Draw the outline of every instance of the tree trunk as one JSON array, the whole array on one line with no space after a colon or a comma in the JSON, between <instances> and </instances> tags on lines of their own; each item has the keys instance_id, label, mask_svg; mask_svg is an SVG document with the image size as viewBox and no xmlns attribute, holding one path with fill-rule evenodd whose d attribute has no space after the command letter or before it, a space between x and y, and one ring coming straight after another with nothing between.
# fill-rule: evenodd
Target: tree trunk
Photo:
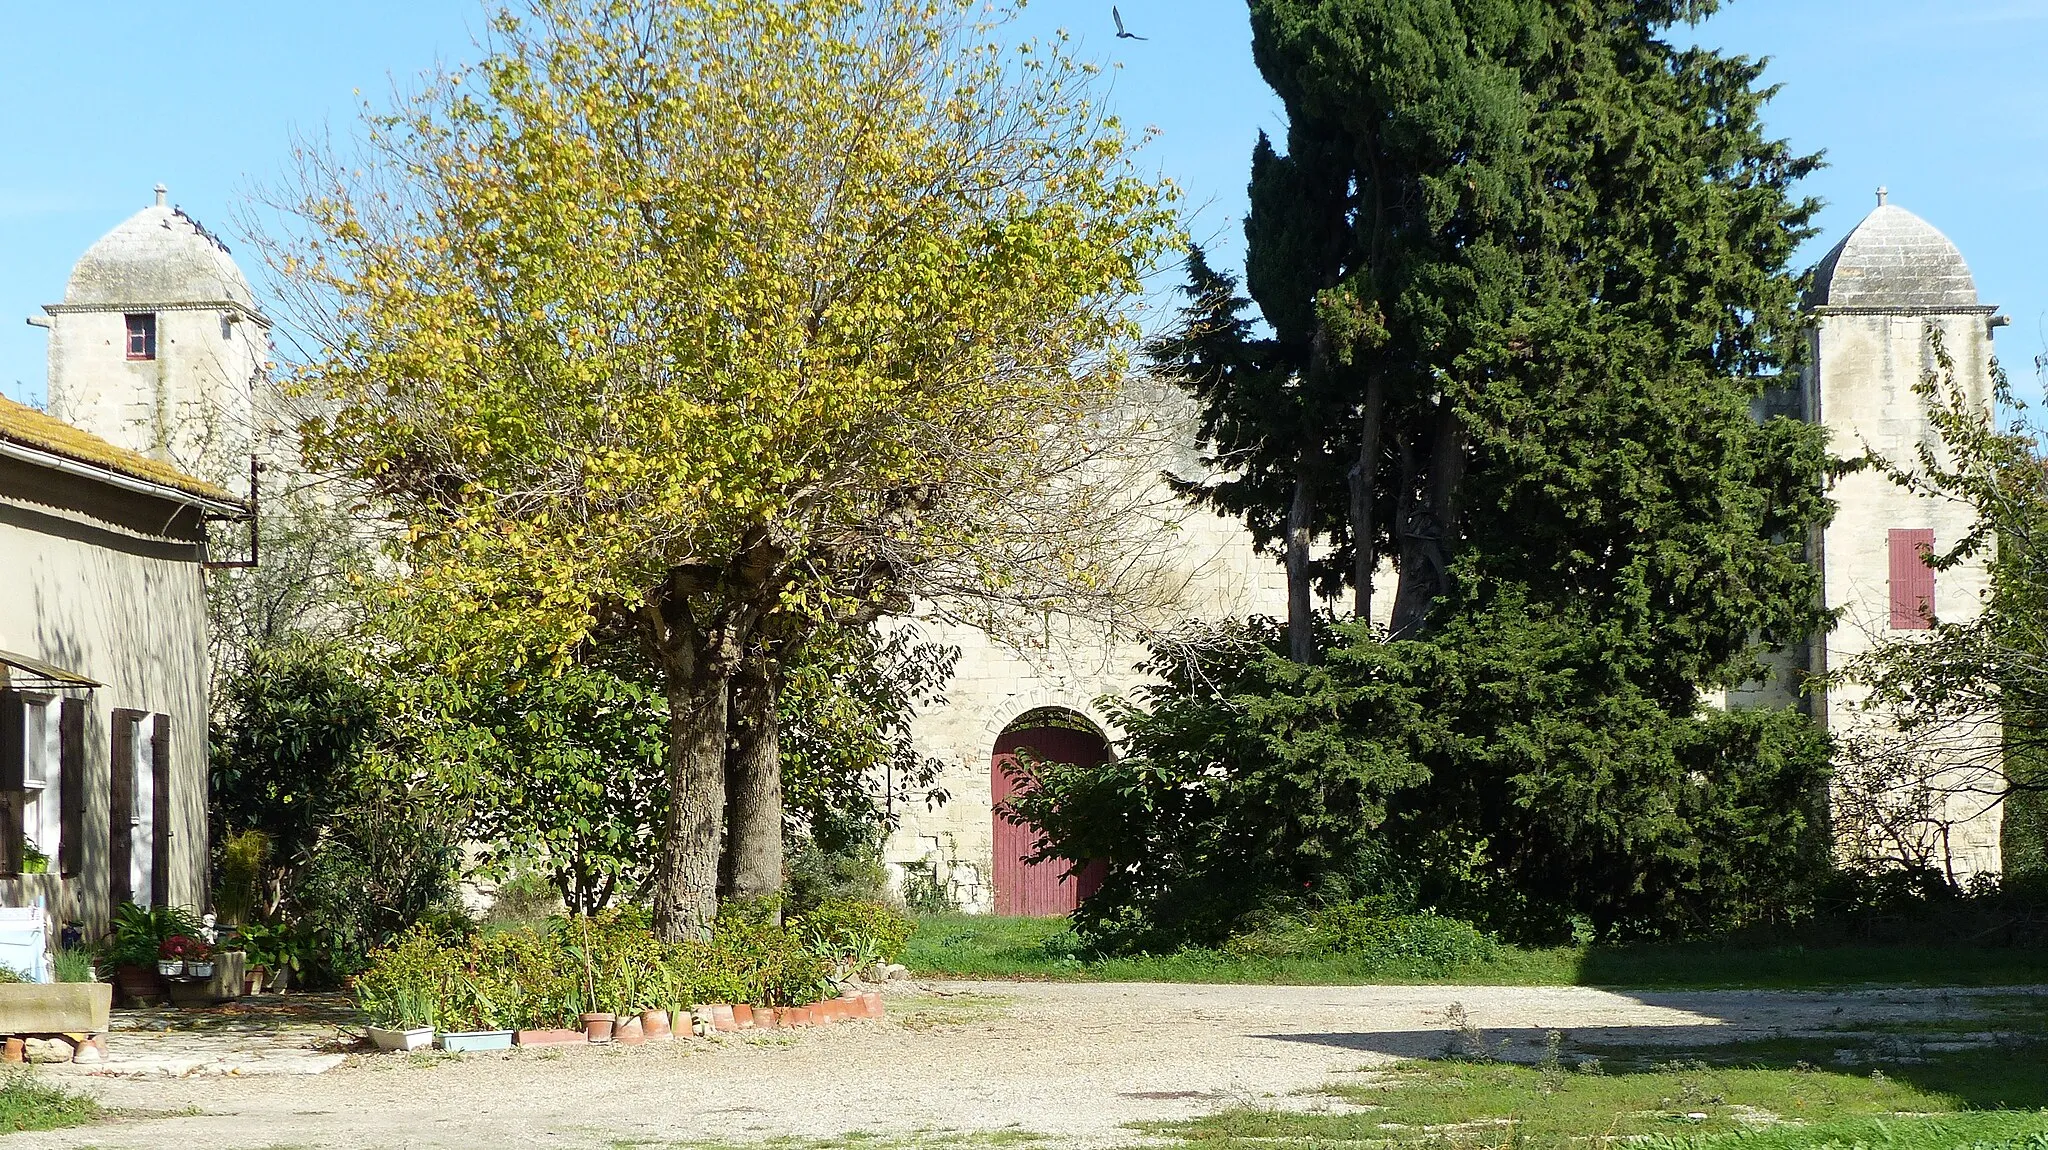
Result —
<instances>
[{"instance_id":1,"label":"tree trunk","mask_svg":"<svg viewBox=\"0 0 2048 1150\"><path fill-rule=\"evenodd\" d=\"M1312 628L1311 574L1309 569L1313 516L1313 494L1307 464L1297 465L1296 483L1288 515L1285 558L1289 605L1288 625L1290 658L1303 664L1317 662L1317 651Z\"/></svg>"},{"instance_id":2,"label":"tree trunk","mask_svg":"<svg viewBox=\"0 0 2048 1150\"><path fill-rule=\"evenodd\" d=\"M660 644L669 716L668 778L671 800L653 886L653 916L655 931L665 939L680 940L707 935L717 911L718 875L726 801L726 762L729 690L733 674L730 665L696 651L677 651L672 642Z\"/></svg>"},{"instance_id":3,"label":"tree trunk","mask_svg":"<svg viewBox=\"0 0 2048 1150\"><path fill-rule=\"evenodd\" d=\"M772 656L755 650L748 655L732 679L730 696L726 844L721 873L722 888L729 896L758 899L779 892L783 884L783 798L777 717L781 670Z\"/></svg>"},{"instance_id":4,"label":"tree trunk","mask_svg":"<svg viewBox=\"0 0 2048 1150\"><path fill-rule=\"evenodd\" d=\"M1465 473L1465 435L1462 422L1448 396L1439 401L1425 490L1415 513L1406 517L1401 544L1401 570L1391 630L1396 637L1414 637L1420 634L1434 601L1448 589L1448 561L1457 535L1458 511L1456 500Z\"/></svg>"},{"instance_id":5,"label":"tree trunk","mask_svg":"<svg viewBox=\"0 0 2048 1150\"><path fill-rule=\"evenodd\" d=\"M1371 623L1374 592L1374 576L1377 564L1375 508L1377 468L1380 450L1381 426L1385 400L1385 383L1381 374L1375 371L1367 381L1364 415L1361 423L1359 453L1349 473L1352 531L1354 543L1354 617L1360 621Z\"/></svg>"}]
</instances>

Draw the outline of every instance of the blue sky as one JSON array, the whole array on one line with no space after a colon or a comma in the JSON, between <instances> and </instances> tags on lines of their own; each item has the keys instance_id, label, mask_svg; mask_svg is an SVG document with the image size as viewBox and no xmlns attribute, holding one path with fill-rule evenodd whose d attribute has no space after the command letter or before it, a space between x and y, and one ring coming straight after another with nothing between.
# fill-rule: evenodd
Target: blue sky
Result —
<instances>
[{"instance_id":1,"label":"blue sky","mask_svg":"<svg viewBox=\"0 0 2048 1150\"><path fill-rule=\"evenodd\" d=\"M0 148L0 395L37 402L43 393L45 334L22 321L60 298L71 264L94 240L151 199L151 185L162 180L185 210L223 231L246 189L279 173L294 136L351 120L359 91L374 98L440 59L465 59L482 10L473 0L357 0L341 6L206 0L196 4L95 0L90 3L11 5L0 50L0 120L11 128ZM1807 188L1828 202L1808 263L1867 212L1879 185L1955 239L1972 265L1985 301L2002 305L2015 322L2000 335L2001 356L2027 391L2035 391L2032 362L2048 341L2048 68L2048 0L1738 0L1691 34L1705 44L1774 59L1769 78L1785 87L1767 113L1772 129L1805 151L1826 150L1830 165ZM1251 64L1243 0L1116 0L1128 26L1148 41L1114 40L1106 0L1035 0L1023 23L1029 34L1067 27L1089 56L1114 65L1111 100L1130 125L1160 130L1147 160L1186 189L1195 232L1235 263L1250 146L1258 129L1280 130L1278 107Z\"/></svg>"}]
</instances>

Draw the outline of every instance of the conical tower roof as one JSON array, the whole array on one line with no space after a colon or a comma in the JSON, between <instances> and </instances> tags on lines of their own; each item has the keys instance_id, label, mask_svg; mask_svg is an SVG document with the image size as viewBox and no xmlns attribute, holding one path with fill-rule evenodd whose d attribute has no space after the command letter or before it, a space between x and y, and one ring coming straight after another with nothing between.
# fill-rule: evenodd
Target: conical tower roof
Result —
<instances>
[{"instance_id":1,"label":"conical tower roof","mask_svg":"<svg viewBox=\"0 0 2048 1150\"><path fill-rule=\"evenodd\" d=\"M137 212L93 244L75 265L65 291L65 306L145 309L155 306L229 301L256 312L253 292L225 246L194 219L166 203L165 189L158 185L156 203Z\"/></svg>"},{"instance_id":2,"label":"conical tower roof","mask_svg":"<svg viewBox=\"0 0 2048 1150\"><path fill-rule=\"evenodd\" d=\"M1806 301L1809 307L1896 309L1975 308L1979 303L1974 278L1959 249L1942 233L1915 214L1880 200L1880 205L1818 264Z\"/></svg>"}]
</instances>

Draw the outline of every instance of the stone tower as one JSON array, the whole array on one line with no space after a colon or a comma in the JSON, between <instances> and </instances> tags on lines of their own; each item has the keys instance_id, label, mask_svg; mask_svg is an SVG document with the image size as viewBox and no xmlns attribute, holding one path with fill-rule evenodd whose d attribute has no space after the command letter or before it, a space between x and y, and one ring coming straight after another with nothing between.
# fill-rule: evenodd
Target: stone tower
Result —
<instances>
[{"instance_id":1,"label":"stone tower","mask_svg":"<svg viewBox=\"0 0 2048 1150\"><path fill-rule=\"evenodd\" d=\"M255 443L254 396L268 359L270 322L257 307L251 288L223 244L195 220L167 203L166 188L158 185L154 201L95 242L74 266L62 303L47 305L34 322L49 329L48 406L52 415L120 446L162 459L190 473L239 488Z\"/></svg>"},{"instance_id":2,"label":"stone tower","mask_svg":"<svg viewBox=\"0 0 2048 1150\"><path fill-rule=\"evenodd\" d=\"M1880 190L1878 207L1819 263L1807 303L1812 320L1803 414L1828 429L1832 454L1851 459L1871 452L1903 468L1916 465L1920 448L1940 442L1913 387L1935 366L1932 335L1938 333L1962 389L1988 412L1992 404L1992 331L2002 323L1995 307L1980 304L1971 272L1956 246L1926 221L1886 201ZM1884 716L1865 707L1863 690L1836 687L1812 698L1813 715L1837 738L1840 756L1836 813L1838 842L1942 866L1957 880L1999 869L1999 808L1988 793L2001 742L1997 724L1930 737L1901 737ZM1969 507L1911 492L1868 468L1841 478L1831 491L1839 510L1817 544L1826 606L1841 613L1835 628L1815 642L1810 665L1820 675L1840 670L1876 644L1926 633L1931 621L1964 622L1980 614L1990 578L1982 560L1937 573L1920 560L1921 549L1947 550L1969 531L1974 517ZM1849 785L1863 789L1859 798L1846 798Z\"/></svg>"}]
</instances>

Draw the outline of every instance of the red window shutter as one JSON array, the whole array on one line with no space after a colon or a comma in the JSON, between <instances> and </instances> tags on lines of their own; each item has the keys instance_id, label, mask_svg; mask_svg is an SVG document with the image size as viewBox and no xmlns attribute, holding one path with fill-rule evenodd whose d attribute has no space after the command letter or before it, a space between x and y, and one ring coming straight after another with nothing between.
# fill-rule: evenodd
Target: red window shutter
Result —
<instances>
[{"instance_id":1,"label":"red window shutter","mask_svg":"<svg viewBox=\"0 0 2048 1150\"><path fill-rule=\"evenodd\" d=\"M67 698L61 703L60 730L61 830L58 861L60 874L69 877L79 875L84 869L84 816L85 794L88 785L86 755L86 713L88 704L83 699Z\"/></svg>"},{"instance_id":2,"label":"red window shutter","mask_svg":"<svg viewBox=\"0 0 2048 1150\"><path fill-rule=\"evenodd\" d=\"M112 717L111 746L108 889L110 905L115 907L132 900L131 875L135 788L134 771L136 754L135 741L137 722L143 713L125 708L115 710Z\"/></svg>"},{"instance_id":3,"label":"red window shutter","mask_svg":"<svg viewBox=\"0 0 2048 1150\"><path fill-rule=\"evenodd\" d=\"M1932 529L1894 529L1889 532L1889 548L1891 627L1896 630L1925 630L1931 627L1935 589L1935 571L1928 563L1935 541Z\"/></svg>"}]
</instances>

